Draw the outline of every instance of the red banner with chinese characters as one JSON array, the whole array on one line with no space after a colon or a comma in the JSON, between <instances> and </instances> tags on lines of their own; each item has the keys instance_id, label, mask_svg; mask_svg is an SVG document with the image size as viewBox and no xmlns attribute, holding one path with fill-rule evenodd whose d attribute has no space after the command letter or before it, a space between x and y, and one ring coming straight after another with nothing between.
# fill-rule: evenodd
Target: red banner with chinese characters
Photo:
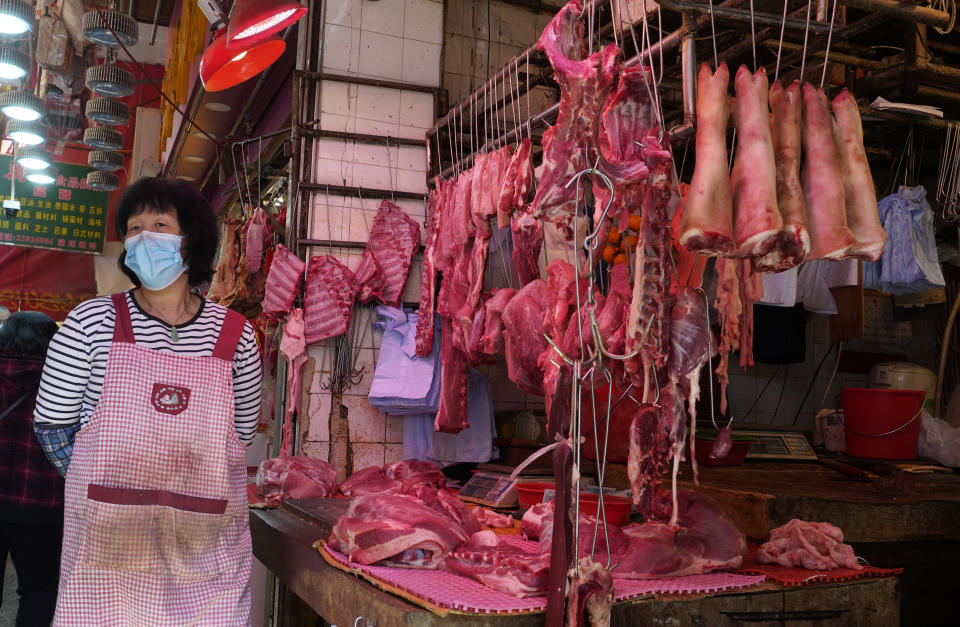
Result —
<instances>
[{"instance_id":1,"label":"red banner with chinese characters","mask_svg":"<svg viewBox=\"0 0 960 627\"><path fill-rule=\"evenodd\" d=\"M8 246L0 246L0 300L0 304L11 311L41 311L59 322L79 303L95 296L96 286L93 255Z\"/></svg>"}]
</instances>

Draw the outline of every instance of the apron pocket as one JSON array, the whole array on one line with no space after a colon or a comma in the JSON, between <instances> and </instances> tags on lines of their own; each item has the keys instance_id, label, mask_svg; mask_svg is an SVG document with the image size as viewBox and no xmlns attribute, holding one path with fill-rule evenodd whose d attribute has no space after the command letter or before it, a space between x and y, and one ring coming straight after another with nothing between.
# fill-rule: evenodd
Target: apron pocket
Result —
<instances>
[{"instance_id":1,"label":"apron pocket","mask_svg":"<svg viewBox=\"0 0 960 627\"><path fill-rule=\"evenodd\" d=\"M89 483L86 504L89 514L90 540L86 563L126 570L164 574L175 577L208 578L219 573L221 567L215 550L222 530L231 518L225 515L227 500L188 496L166 490L115 488Z\"/></svg>"},{"instance_id":2,"label":"apron pocket","mask_svg":"<svg viewBox=\"0 0 960 627\"><path fill-rule=\"evenodd\" d=\"M151 572L155 571L158 540L158 527L155 508L150 506L125 505L100 502L88 499L83 503L88 525L88 540L85 562L89 565L136 572Z\"/></svg>"},{"instance_id":3,"label":"apron pocket","mask_svg":"<svg viewBox=\"0 0 960 627\"><path fill-rule=\"evenodd\" d=\"M213 514L189 511L172 508L162 508L159 512L159 557L163 571L176 578L197 578L206 579L220 574L223 568L221 552L217 550L223 529L231 520L228 516L221 514Z\"/></svg>"}]
</instances>

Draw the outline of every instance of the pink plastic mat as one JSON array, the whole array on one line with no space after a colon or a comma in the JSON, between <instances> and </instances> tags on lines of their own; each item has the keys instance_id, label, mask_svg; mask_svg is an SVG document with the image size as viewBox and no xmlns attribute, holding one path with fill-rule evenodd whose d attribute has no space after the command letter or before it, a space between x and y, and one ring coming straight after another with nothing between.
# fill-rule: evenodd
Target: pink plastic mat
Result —
<instances>
[{"instance_id":1,"label":"pink plastic mat","mask_svg":"<svg viewBox=\"0 0 960 627\"><path fill-rule=\"evenodd\" d=\"M321 550L343 570L358 573L380 587L390 590L403 592L405 597L432 610L453 610L472 613L528 613L544 611L546 605L546 596L519 599L489 588L470 578L439 570L421 570L359 565L351 562L343 555L324 546ZM658 580L636 580L614 579L614 599L618 601L651 595L668 595L699 594L733 590L754 586L764 580L765 576L728 573L708 574ZM518 536L501 535L501 542L517 546L533 553L537 551L538 543L523 540Z\"/></svg>"}]
</instances>

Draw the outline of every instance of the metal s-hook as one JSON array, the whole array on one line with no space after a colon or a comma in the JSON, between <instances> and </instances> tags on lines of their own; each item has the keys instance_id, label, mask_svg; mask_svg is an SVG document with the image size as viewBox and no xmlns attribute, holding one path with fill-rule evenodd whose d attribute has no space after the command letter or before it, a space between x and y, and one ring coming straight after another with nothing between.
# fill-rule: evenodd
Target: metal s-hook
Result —
<instances>
[{"instance_id":1,"label":"metal s-hook","mask_svg":"<svg viewBox=\"0 0 960 627\"><path fill-rule=\"evenodd\" d=\"M579 180L584 174L593 174L601 178L601 179L608 189L610 194L605 207L600 217L595 225L593 232L584 239L584 247L591 252L594 251L599 242L597 242L602 223L606 218L609 211L614 201L614 185L608 176L597 168L595 163L594 167L588 168L581 171L576 174L566 183L565 188L568 188ZM593 273L592 268L588 273L592 281Z\"/></svg>"}]
</instances>

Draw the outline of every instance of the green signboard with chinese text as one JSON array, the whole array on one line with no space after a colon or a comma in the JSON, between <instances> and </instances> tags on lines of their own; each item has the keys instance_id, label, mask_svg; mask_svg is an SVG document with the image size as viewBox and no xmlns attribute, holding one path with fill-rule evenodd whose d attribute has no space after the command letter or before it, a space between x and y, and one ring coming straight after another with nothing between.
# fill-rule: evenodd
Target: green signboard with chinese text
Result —
<instances>
[{"instance_id":1,"label":"green signboard with chinese text","mask_svg":"<svg viewBox=\"0 0 960 627\"><path fill-rule=\"evenodd\" d=\"M0 244L99 254L103 252L107 223L108 192L93 191L86 183L86 176L93 168L76 164L54 163L53 168L57 173L56 181L48 185L38 185L26 180L24 170L18 166L16 172L15 197L22 204L17 216L10 216L5 212L0 212ZM0 182L0 201L10 199L11 157L0 157L0 171L5 173Z\"/></svg>"}]
</instances>

